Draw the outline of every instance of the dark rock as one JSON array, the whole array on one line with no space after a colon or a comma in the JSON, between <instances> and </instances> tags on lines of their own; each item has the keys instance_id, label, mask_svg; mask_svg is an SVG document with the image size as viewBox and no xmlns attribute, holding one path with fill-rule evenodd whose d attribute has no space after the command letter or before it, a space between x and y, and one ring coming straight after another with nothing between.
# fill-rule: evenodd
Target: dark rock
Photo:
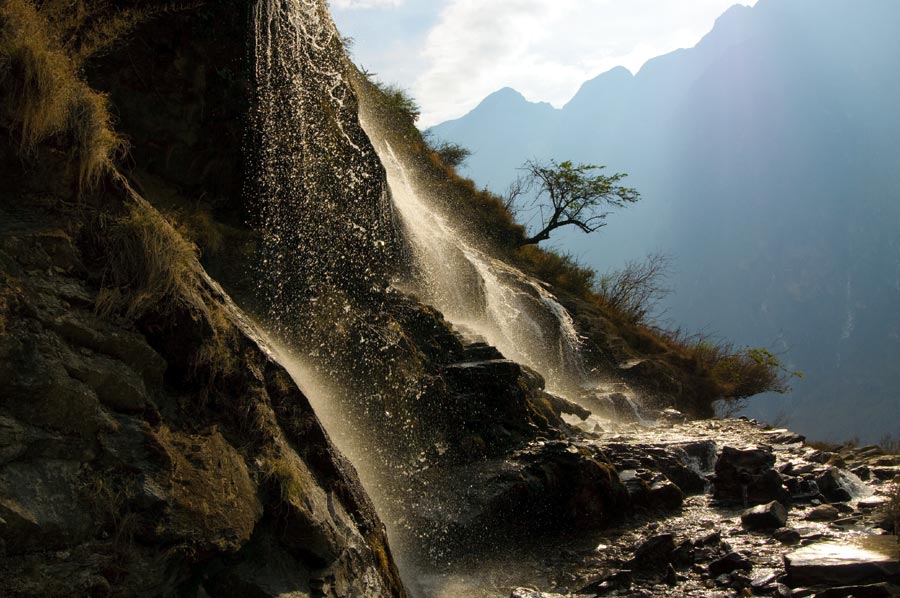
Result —
<instances>
[{"instance_id":1,"label":"dark rock","mask_svg":"<svg viewBox=\"0 0 900 598\"><path fill-rule=\"evenodd\" d=\"M752 578L750 585L754 590L755 593L760 593L766 588L772 587L778 578L778 573L771 571L761 571Z\"/></svg>"},{"instance_id":2,"label":"dark rock","mask_svg":"<svg viewBox=\"0 0 900 598\"><path fill-rule=\"evenodd\" d=\"M840 512L834 506L828 505L820 505L810 510L804 518L810 521L833 521L839 518Z\"/></svg>"},{"instance_id":3,"label":"dark rock","mask_svg":"<svg viewBox=\"0 0 900 598\"><path fill-rule=\"evenodd\" d=\"M754 507L743 512L741 516L742 525L746 528L754 531L763 530L772 530L783 527L787 520L787 511L783 505L775 500L767 504Z\"/></svg>"},{"instance_id":4,"label":"dark rock","mask_svg":"<svg viewBox=\"0 0 900 598\"><path fill-rule=\"evenodd\" d=\"M786 430L775 430L768 434L768 440L774 444L795 444L802 443L806 440L805 436Z\"/></svg>"},{"instance_id":5,"label":"dark rock","mask_svg":"<svg viewBox=\"0 0 900 598\"><path fill-rule=\"evenodd\" d=\"M657 569L663 567L671 562L675 551L675 542L673 534L661 534L650 538L641 543L636 549L634 556L630 563L632 569Z\"/></svg>"},{"instance_id":6,"label":"dark rock","mask_svg":"<svg viewBox=\"0 0 900 598\"><path fill-rule=\"evenodd\" d=\"M731 503L753 505L767 503L774 500L786 501L789 496L781 477L774 469L775 457L771 451L759 448L743 450L725 446L716 463L714 481L714 497L718 500Z\"/></svg>"},{"instance_id":7,"label":"dark rock","mask_svg":"<svg viewBox=\"0 0 900 598\"><path fill-rule=\"evenodd\" d=\"M784 545L791 545L798 544L801 540L801 534L796 530L789 528L781 528L774 531L773 533L773 537Z\"/></svg>"},{"instance_id":8,"label":"dark rock","mask_svg":"<svg viewBox=\"0 0 900 598\"><path fill-rule=\"evenodd\" d=\"M839 468L833 467L828 469L821 475L817 477L815 481L820 491L829 501L836 502L846 502L859 497L865 491L865 487L862 481L858 477L851 473Z\"/></svg>"},{"instance_id":9,"label":"dark rock","mask_svg":"<svg viewBox=\"0 0 900 598\"><path fill-rule=\"evenodd\" d=\"M460 549L471 552L473 544L507 545L546 531L601 529L628 511L628 494L611 464L596 446L586 443L575 444L563 441L539 442L501 458L453 466L432 467L421 471L409 480L414 491L404 515L415 532L441 538L441 545L434 547L437 553Z\"/></svg>"},{"instance_id":10,"label":"dark rock","mask_svg":"<svg viewBox=\"0 0 900 598\"><path fill-rule=\"evenodd\" d=\"M676 546L672 556L672 563L680 567L687 567L695 563L696 547L694 541L688 539L682 541Z\"/></svg>"},{"instance_id":11,"label":"dark rock","mask_svg":"<svg viewBox=\"0 0 900 598\"><path fill-rule=\"evenodd\" d=\"M616 590L629 589L634 585L635 581L632 571L628 570L619 570L607 575L599 578L591 582L578 590L578 594L601 594Z\"/></svg>"},{"instance_id":12,"label":"dark rock","mask_svg":"<svg viewBox=\"0 0 900 598\"><path fill-rule=\"evenodd\" d=\"M592 414L589 410L574 402L564 398L548 393L543 393L543 397L550 405L557 414L566 414L578 417L583 420L587 419Z\"/></svg>"},{"instance_id":13,"label":"dark rock","mask_svg":"<svg viewBox=\"0 0 900 598\"><path fill-rule=\"evenodd\" d=\"M720 576L729 574L736 570L747 571L752 570L752 562L742 555L736 552L732 552L710 563L708 567L709 574L715 578Z\"/></svg>"},{"instance_id":14,"label":"dark rock","mask_svg":"<svg viewBox=\"0 0 900 598\"><path fill-rule=\"evenodd\" d=\"M895 598L900 596L900 586L886 582L876 584L838 587L829 589L816 593L816 598Z\"/></svg>"},{"instance_id":15,"label":"dark rock","mask_svg":"<svg viewBox=\"0 0 900 598\"><path fill-rule=\"evenodd\" d=\"M680 508L683 502L684 495L679 488L661 474L655 474L646 470L626 470L618 474L628 492L631 503L638 508L650 510L674 510Z\"/></svg>"},{"instance_id":16,"label":"dark rock","mask_svg":"<svg viewBox=\"0 0 900 598\"><path fill-rule=\"evenodd\" d=\"M463 360L471 362L494 360L501 360L505 359L501 352L493 346L483 342L477 342L463 346Z\"/></svg>"},{"instance_id":17,"label":"dark rock","mask_svg":"<svg viewBox=\"0 0 900 598\"><path fill-rule=\"evenodd\" d=\"M634 404L625 394L618 392L605 394L599 393L586 395L580 398L579 402L587 406L593 414L601 418L624 423L630 423L637 422L640 418L637 408Z\"/></svg>"},{"instance_id":18,"label":"dark rock","mask_svg":"<svg viewBox=\"0 0 900 598\"><path fill-rule=\"evenodd\" d=\"M785 564L789 582L793 586L843 586L881 581L900 575L900 565L897 540L896 536L865 536L863 537L848 537L841 541L816 543L799 549L785 556Z\"/></svg>"}]
</instances>

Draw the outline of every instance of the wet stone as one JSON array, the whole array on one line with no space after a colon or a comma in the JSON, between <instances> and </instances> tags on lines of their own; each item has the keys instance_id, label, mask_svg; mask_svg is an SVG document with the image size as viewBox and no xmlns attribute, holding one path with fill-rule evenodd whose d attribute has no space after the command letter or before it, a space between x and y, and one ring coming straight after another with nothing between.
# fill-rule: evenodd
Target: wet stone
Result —
<instances>
[{"instance_id":1,"label":"wet stone","mask_svg":"<svg viewBox=\"0 0 900 598\"><path fill-rule=\"evenodd\" d=\"M891 598L900 596L900 586L890 583L884 582L876 584L849 586L830 588L816 594L816 598Z\"/></svg>"},{"instance_id":2,"label":"wet stone","mask_svg":"<svg viewBox=\"0 0 900 598\"><path fill-rule=\"evenodd\" d=\"M810 521L834 521L841 515L838 509L831 505L821 505L816 507L815 507L807 514L805 518Z\"/></svg>"},{"instance_id":3,"label":"wet stone","mask_svg":"<svg viewBox=\"0 0 900 598\"><path fill-rule=\"evenodd\" d=\"M800 543L801 539L801 534L796 530L789 528L778 528L773 534L774 538L783 544L788 545L792 545Z\"/></svg>"},{"instance_id":4,"label":"wet stone","mask_svg":"<svg viewBox=\"0 0 900 598\"><path fill-rule=\"evenodd\" d=\"M754 507L743 512L741 516L742 525L747 529L755 531L762 530L772 530L784 527L787 520L787 511L783 505L775 500L767 504Z\"/></svg>"},{"instance_id":5,"label":"wet stone","mask_svg":"<svg viewBox=\"0 0 900 598\"><path fill-rule=\"evenodd\" d=\"M790 586L822 586L831 587L883 581L900 575L900 553L897 536L865 536L838 541L817 543L799 549L785 557L785 564Z\"/></svg>"},{"instance_id":6,"label":"wet stone","mask_svg":"<svg viewBox=\"0 0 900 598\"><path fill-rule=\"evenodd\" d=\"M638 546L631 564L634 568L640 568L644 569L658 566L662 566L671 562L675 548L674 534L661 534L648 539Z\"/></svg>"},{"instance_id":7,"label":"wet stone","mask_svg":"<svg viewBox=\"0 0 900 598\"><path fill-rule=\"evenodd\" d=\"M715 463L714 497L723 502L748 505L764 504L774 500L785 500L789 497L781 476L774 468L776 458L770 450L762 448L739 449L726 446Z\"/></svg>"},{"instance_id":8,"label":"wet stone","mask_svg":"<svg viewBox=\"0 0 900 598\"><path fill-rule=\"evenodd\" d=\"M726 575L738 570L747 571L752 570L752 562L742 555L736 552L732 552L710 563L708 569L711 576L717 578L722 575Z\"/></svg>"}]
</instances>

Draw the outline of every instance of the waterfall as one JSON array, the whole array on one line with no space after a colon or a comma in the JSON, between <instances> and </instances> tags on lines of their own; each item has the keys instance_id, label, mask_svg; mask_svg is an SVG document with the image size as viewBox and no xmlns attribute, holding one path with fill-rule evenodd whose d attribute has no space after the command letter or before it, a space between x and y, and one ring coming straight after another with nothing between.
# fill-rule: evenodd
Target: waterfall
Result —
<instances>
[{"instance_id":1,"label":"waterfall","mask_svg":"<svg viewBox=\"0 0 900 598\"><path fill-rule=\"evenodd\" d=\"M470 340L483 340L497 347L507 358L529 366L543 375L551 392L570 394L584 383L584 374L579 351L581 342L570 314L543 285L516 268L488 254L466 238L465 232L432 206L388 141L378 134L378 127L364 118L362 122L385 166L393 204L400 218L415 274L406 284L426 302L435 306Z\"/></svg>"},{"instance_id":2,"label":"waterfall","mask_svg":"<svg viewBox=\"0 0 900 598\"><path fill-rule=\"evenodd\" d=\"M346 77L346 63L343 44L322 0L258 0L253 9L255 98L248 152L251 156L253 187L248 194L256 199L257 228L264 234L257 274L261 296L265 297L270 322L284 334L289 320L297 320L328 302L338 308L387 283L387 265L392 264L393 228L386 199L387 191L379 176L378 158L358 122L356 101Z\"/></svg>"}]
</instances>

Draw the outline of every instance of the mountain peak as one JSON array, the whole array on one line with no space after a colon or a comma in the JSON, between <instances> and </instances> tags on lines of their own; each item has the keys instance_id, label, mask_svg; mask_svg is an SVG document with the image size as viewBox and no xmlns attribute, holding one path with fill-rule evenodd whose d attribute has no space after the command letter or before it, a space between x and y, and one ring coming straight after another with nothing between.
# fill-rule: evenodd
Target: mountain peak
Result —
<instances>
[{"instance_id":1,"label":"mountain peak","mask_svg":"<svg viewBox=\"0 0 900 598\"><path fill-rule=\"evenodd\" d=\"M599 97L616 95L621 93L623 86L628 85L634 76L627 68L619 66L601 74L594 78L582 84L578 91L566 105L565 108L570 108L578 105L586 101L592 103L597 101Z\"/></svg>"}]
</instances>

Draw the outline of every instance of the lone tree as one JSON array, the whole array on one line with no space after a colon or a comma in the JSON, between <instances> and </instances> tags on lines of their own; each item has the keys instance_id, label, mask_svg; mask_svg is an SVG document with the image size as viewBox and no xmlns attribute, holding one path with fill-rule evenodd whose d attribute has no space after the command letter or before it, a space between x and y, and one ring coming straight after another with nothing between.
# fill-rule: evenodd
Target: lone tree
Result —
<instances>
[{"instance_id":1,"label":"lone tree","mask_svg":"<svg viewBox=\"0 0 900 598\"><path fill-rule=\"evenodd\" d=\"M606 175L599 173L606 167L592 164L573 164L570 160L558 163L552 159L549 163L528 160L521 169L526 174L512 185L506 199L506 204L510 207L520 195L534 190L534 197L528 209L538 209L542 226L537 233L521 241L520 245L538 244L549 239L552 231L567 226L574 226L588 234L604 226L609 207L623 207L627 204L637 202L641 195L636 190L617 184L628 175L621 173Z\"/></svg>"}]
</instances>

